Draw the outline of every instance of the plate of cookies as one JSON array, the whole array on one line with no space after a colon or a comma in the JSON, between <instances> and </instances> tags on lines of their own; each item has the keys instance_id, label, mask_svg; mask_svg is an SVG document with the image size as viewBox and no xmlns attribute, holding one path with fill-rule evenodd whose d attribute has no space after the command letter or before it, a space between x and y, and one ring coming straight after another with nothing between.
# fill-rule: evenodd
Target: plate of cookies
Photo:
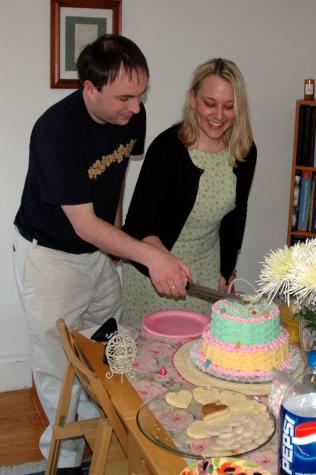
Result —
<instances>
[{"instance_id":1,"label":"plate of cookies","mask_svg":"<svg viewBox=\"0 0 316 475\"><path fill-rule=\"evenodd\" d=\"M151 399L144 404L137 413L137 420L138 426L145 436L158 445L183 456L199 459L203 457L228 457L239 456L253 451L265 445L274 435L276 428L275 418L265 403L255 396L250 396L234 391L202 386L195 387L183 387L175 391L167 391L161 395Z\"/></svg>"}]
</instances>

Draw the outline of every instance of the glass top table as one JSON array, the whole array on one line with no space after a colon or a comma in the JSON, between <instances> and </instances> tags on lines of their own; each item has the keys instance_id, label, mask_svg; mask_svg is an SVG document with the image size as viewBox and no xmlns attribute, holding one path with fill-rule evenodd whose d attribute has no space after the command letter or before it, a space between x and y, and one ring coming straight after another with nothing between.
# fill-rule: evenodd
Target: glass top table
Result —
<instances>
[{"instance_id":1,"label":"glass top table","mask_svg":"<svg viewBox=\"0 0 316 475\"><path fill-rule=\"evenodd\" d=\"M188 458L201 459L201 457L238 456L246 454L266 445L272 438L276 430L276 420L265 404L261 402L259 398L254 396L245 396L249 409L231 405L228 415L208 420L206 428L204 420L202 424L202 429L207 431L201 438L198 432L202 418L202 405L193 398L186 409L174 407L166 401L167 390L165 393L150 399L139 409L137 416L137 423L139 428L146 437L154 443L163 448ZM183 386L182 389L190 390L193 388ZM236 393L232 391L224 390L226 392Z\"/></svg>"}]
</instances>

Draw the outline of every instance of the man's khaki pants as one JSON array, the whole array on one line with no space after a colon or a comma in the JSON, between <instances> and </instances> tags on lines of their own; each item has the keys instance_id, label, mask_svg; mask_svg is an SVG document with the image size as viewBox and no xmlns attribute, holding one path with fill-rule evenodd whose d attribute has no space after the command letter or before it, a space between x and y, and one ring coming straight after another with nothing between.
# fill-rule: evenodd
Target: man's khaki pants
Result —
<instances>
[{"instance_id":1,"label":"man's khaki pants","mask_svg":"<svg viewBox=\"0 0 316 475\"><path fill-rule=\"evenodd\" d=\"M118 320L121 313L121 288L119 276L111 259L105 254L99 251L89 254L71 254L39 246L36 241L30 242L24 239L17 230L13 247L14 269L17 286L27 321L31 348L33 377L40 401L50 422L40 439L40 449L47 459L51 436L52 424L54 420L62 381L64 376L65 358L56 326L56 319L63 318L70 329L84 329L101 324L112 317ZM83 439L63 442L58 467L75 467L81 464L84 445ZM72 421L77 411L81 419L98 416L97 410L77 384L74 388L70 411Z\"/></svg>"}]
</instances>

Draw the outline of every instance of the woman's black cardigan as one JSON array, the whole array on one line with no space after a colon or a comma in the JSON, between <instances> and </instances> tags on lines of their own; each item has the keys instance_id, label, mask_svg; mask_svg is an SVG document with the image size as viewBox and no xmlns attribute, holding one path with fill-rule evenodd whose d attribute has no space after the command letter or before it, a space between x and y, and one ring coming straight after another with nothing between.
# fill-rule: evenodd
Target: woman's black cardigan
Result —
<instances>
[{"instance_id":1,"label":"woman's black cardigan","mask_svg":"<svg viewBox=\"0 0 316 475\"><path fill-rule=\"evenodd\" d=\"M158 236L164 245L171 251L194 205L198 190L200 177L204 171L193 164L187 149L180 141L177 136L178 124L161 133L148 148L133 195L125 221L124 230L129 234L140 240L151 235ZM245 227L247 210L247 202L256 164L257 150L254 142L244 162L240 162L233 170L237 178L236 193L236 207L223 218L220 225L220 269L223 276L228 280L234 270L238 254L241 247ZM134 263L139 270L147 275L149 275L145 267Z\"/></svg>"}]
</instances>

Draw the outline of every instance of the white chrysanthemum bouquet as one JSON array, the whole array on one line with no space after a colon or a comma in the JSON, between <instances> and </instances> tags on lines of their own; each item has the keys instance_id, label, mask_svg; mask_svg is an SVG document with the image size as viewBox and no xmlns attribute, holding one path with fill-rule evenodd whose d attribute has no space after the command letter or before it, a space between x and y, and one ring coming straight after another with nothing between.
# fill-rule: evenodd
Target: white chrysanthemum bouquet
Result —
<instances>
[{"instance_id":1,"label":"white chrysanthemum bouquet","mask_svg":"<svg viewBox=\"0 0 316 475\"><path fill-rule=\"evenodd\" d=\"M293 308L295 315L301 318L305 318L308 322L309 327L316 329L316 239L309 239L304 242L297 243L290 247L286 246L275 251L271 251L265 258L263 264L258 283L259 288L258 292L260 296L264 296L270 300L278 299L282 301Z\"/></svg>"}]
</instances>

